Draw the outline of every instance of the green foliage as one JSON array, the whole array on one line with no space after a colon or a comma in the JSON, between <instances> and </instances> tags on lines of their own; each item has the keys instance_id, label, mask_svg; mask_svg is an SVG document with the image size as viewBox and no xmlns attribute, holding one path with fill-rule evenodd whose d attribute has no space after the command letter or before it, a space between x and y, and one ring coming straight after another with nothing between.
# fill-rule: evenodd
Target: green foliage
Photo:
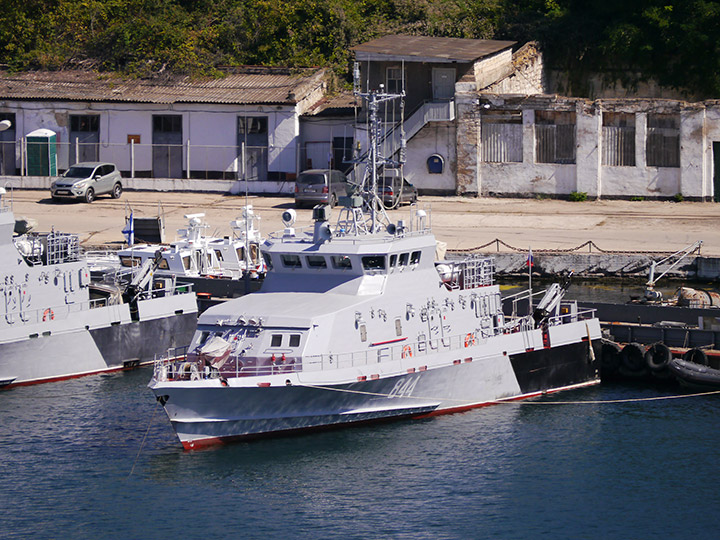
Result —
<instances>
[{"instance_id":1,"label":"green foliage","mask_svg":"<svg viewBox=\"0 0 720 540\"><path fill-rule=\"evenodd\" d=\"M642 196L634 196L629 198L630 201L639 202L643 201L646 199Z\"/></svg>"},{"instance_id":2,"label":"green foliage","mask_svg":"<svg viewBox=\"0 0 720 540\"><path fill-rule=\"evenodd\" d=\"M586 192L581 192L573 191L569 194L568 198L570 201L577 202L581 202L586 201L588 197Z\"/></svg>"},{"instance_id":3,"label":"green foliage","mask_svg":"<svg viewBox=\"0 0 720 540\"><path fill-rule=\"evenodd\" d=\"M684 199L683 195L680 193L678 193L673 196L674 203L675 202L682 202Z\"/></svg>"},{"instance_id":4,"label":"green foliage","mask_svg":"<svg viewBox=\"0 0 720 540\"><path fill-rule=\"evenodd\" d=\"M390 33L400 34L513 40L521 44L530 40L540 41L549 67L564 70L570 78L569 94L583 95L589 71L604 71L614 78L640 73L670 87L685 87L700 97L717 97L720 93L720 2L709 0L605 0L601 2L580 2L576 0L57 0L0 1L0 63L11 69L61 69L79 66L143 76L166 72L212 75L219 67L249 64L332 67L339 73L348 74L354 45Z\"/></svg>"}]
</instances>

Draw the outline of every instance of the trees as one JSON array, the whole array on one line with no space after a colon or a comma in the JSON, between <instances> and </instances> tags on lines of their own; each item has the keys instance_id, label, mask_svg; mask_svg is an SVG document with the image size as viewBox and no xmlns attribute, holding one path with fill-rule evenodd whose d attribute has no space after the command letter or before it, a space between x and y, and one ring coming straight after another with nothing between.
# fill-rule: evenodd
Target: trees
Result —
<instances>
[{"instance_id":1,"label":"trees","mask_svg":"<svg viewBox=\"0 0 720 540\"><path fill-rule=\"evenodd\" d=\"M633 74L657 79L662 85L687 88L700 97L716 97L720 92L719 48L720 36L720 2L713 0L604 0L600 2L581 0L49 0L0 1L0 62L11 69L60 69L79 65L144 77L164 72L195 74L215 74L218 67L248 64L333 67L338 73L349 73L352 45L389 33L417 34L435 36L507 39L523 43L530 40L540 41L549 66L567 71L578 94L582 94L583 79L588 72L604 71L614 76Z\"/></svg>"}]
</instances>

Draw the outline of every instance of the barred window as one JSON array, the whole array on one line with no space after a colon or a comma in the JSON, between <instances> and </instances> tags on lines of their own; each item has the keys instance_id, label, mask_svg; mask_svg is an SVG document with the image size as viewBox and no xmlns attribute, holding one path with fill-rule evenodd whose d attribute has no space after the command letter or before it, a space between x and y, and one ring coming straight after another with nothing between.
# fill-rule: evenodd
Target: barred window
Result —
<instances>
[{"instance_id":1,"label":"barred window","mask_svg":"<svg viewBox=\"0 0 720 540\"><path fill-rule=\"evenodd\" d=\"M498 112L492 111L482 115L481 133L482 157L482 162L522 162L523 147L522 136L522 111L504 111Z\"/></svg>"},{"instance_id":2,"label":"barred window","mask_svg":"<svg viewBox=\"0 0 720 540\"><path fill-rule=\"evenodd\" d=\"M673 114L654 114L650 113L647 117L647 133L646 156L648 166L665 167L680 167L680 119L679 115Z\"/></svg>"},{"instance_id":3,"label":"barred window","mask_svg":"<svg viewBox=\"0 0 720 540\"><path fill-rule=\"evenodd\" d=\"M627 113L603 112L602 143L603 148L602 157L602 164L610 166L635 166L636 162L635 157L635 113Z\"/></svg>"},{"instance_id":4,"label":"barred window","mask_svg":"<svg viewBox=\"0 0 720 540\"><path fill-rule=\"evenodd\" d=\"M572 164L576 163L576 127L575 112L557 111L535 111L536 163L551 163Z\"/></svg>"}]
</instances>

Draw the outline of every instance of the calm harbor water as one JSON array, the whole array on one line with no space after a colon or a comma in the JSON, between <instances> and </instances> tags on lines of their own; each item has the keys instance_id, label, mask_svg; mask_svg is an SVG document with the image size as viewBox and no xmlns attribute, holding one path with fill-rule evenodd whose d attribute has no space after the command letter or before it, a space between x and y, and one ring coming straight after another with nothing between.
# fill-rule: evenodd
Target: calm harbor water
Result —
<instances>
[{"instance_id":1,"label":"calm harbor water","mask_svg":"<svg viewBox=\"0 0 720 540\"><path fill-rule=\"evenodd\" d=\"M152 373L148 367L128 372L0 391L0 499L4 510L0 538L323 538L498 539L553 538L582 539L715 538L720 500L717 453L720 446L720 395L686 396L677 388L614 384L558 394L538 400L492 406L460 414L232 445L195 452L184 452L146 385Z\"/></svg>"},{"instance_id":2,"label":"calm harbor water","mask_svg":"<svg viewBox=\"0 0 720 540\"><path fill-rule=\"evenodd\" d=\"M130 372L14 389L0 393L0 469L4 478L0 492L3 503L2 538L286 538L580 538L591 539L666 538L715 538L719 502L717 453L720 446L720 395L651 401L612 402L677 395L678 389L613 385L568 392L532 402L497 405L454 415L226 446L198 452L183 452L166 419L146 386L151 370L143 368Z\"/></svg>"}]
</instances>

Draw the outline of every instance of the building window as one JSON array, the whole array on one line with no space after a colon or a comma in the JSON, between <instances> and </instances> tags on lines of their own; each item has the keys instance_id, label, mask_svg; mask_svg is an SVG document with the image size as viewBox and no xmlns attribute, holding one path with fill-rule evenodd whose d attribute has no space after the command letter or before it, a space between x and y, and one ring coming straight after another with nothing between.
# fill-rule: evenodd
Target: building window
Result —
<instances>
[{"instance_id":1,"label":"building window","mask_svg":"<svg viewBox=\"0 0 720 540\"><path fill-rule=\"evenodd\" d=\"M647 133L646 156L648 166L665 167L680 167L680 117L676 114L655 114L649 113L647 117Z\"/></svg>"},{"instance_id":2,"label":"building window","mask_svg":"<svg viewBox=\"0 0 720 540\"><path fill-rule=\"evenodd\" d=\"M386 70L386 93L400 93L404 88L403 75L402 68L398 66L399 67L388 67Z\"/></svg>"},{"instance_id":3,"label":"building window","mask_svg":"<svg viewBox=\"0 0 720 540\"><path fill-rule=\"evenodd\" d=\"M631 113L625 113L608 112L603 113L602 144L603 148L602 157L602 164L610 166L635 166L635 114Z\"/></svg>"},{"instance_id":4,"label":"building window","mask_svg":"<svg viewBox=\"0 0 720 540\"><path fill-rule=\"evenodd\" d=\"M444 169L444 160L440 154L434 154L427 159L427 166L429 174L442 174Z\"/></svg>"},{"instance_id":5,"label":"building window","mask_svg":"<svg viewBox=\"0 0 720 540\"><path fill-rule=\"evenodd\" d=\"M490 111L482 115L481 134L482 162L522 162L523 147L522 136L522 111Z\"/></svg>"},{"instance_id":6,"label":"building window","mask_svg":"<svg viewBox=\"0 0 720 540\"><path fill-rule=\"evenodd\" d=\"M555 111L535 111L536 163L574 164L576 160L576 129L575 112Z\"/></svg>"}]
</instances>

